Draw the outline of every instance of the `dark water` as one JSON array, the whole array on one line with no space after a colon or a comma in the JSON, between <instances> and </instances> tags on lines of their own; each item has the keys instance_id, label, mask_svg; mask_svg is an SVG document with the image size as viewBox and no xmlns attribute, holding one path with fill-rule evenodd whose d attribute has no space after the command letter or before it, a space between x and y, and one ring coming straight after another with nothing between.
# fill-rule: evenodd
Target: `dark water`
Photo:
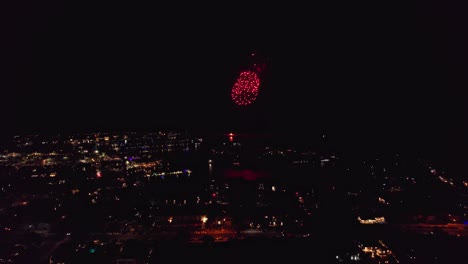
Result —
<instances>
[{"instance_id":1,"label":"dark water","mask_svg":"<svg viewBox=\"0 0 468 264\"><path fill-rule=\"evenodd\" d=\"M371 159L377 157L388 157L397 154L408 157L413 161L420 159L426 160L434 166L451 174L453 178L468 179L465 175L468 175L468 166L465 166L465 161L468 157L465 151L460 151L461 145L446 144L435 138L431 141L423 140L411 140L410 138L399 140L391 137L383 138L371 138L353 137L337 134L328 134L321 132L308 133L308 131L266 132L249 133L245 132L238 133L233 131L227 131L223 133L207 133L205 138L208 144L215 144L221 142L228 142L233 141L238 142L254 151L258 151L268 146L273 147L290 147L299 150L309 150L321 153L334 153L341 157L349 160L358 159ZM231 138L228 134L232 132L234 134ZM247 170L247 174L252 173Z\"/></svg>"}]
</instances>

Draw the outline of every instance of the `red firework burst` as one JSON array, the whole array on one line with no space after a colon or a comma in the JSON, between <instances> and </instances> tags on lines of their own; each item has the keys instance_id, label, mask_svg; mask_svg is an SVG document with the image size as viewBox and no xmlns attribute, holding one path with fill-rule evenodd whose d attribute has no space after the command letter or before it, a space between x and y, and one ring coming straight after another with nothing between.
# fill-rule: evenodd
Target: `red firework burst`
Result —
<instances>
[{"instance_id":1,"label":"red firework burst","mask_svg":"<svg viewBox=\"0 0 468 264\"><path fill-rule=\"evenodd\" d=\"M258 95L258 88L260 84L260 81L256 73L252 71L244 71L241 72L234 85L231 92L231 97L234 102L238 105L243 106L248 105L255 101Z\"/></svg>"}]
</instances>

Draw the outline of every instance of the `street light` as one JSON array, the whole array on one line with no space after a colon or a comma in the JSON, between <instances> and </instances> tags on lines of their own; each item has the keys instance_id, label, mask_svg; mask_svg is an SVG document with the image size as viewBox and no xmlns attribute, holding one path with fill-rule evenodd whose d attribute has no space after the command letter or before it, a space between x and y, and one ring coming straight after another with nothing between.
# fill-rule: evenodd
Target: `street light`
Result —
<instances>
[{"instance_id":1,"label":"street light","mask_svg":"<svg viewBox=\"0 0 468 264\"><path fill-rule=\"evenodd\" d=\"M202 228L205 228L205 225L208 219L207 216L202 216L201 218L202 224Z\"/></svg>"}]
</instances>

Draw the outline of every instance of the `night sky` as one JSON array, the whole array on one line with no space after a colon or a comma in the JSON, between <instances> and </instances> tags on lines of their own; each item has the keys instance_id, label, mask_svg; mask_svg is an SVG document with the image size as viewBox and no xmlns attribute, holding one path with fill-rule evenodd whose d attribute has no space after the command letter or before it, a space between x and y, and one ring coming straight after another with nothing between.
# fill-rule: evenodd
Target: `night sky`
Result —
<instances>
[{"instance_id":1,"label":"night sky","mask_svg":"<svg viewBox=\"0 0 468 264\"><path fill-rule=\"evenodd\" d=\"M461 154L466 146L466 100L468 52L467 30L463 26L461 9L457 7L437 6L434 1L406 2L402 4L354 1L343 3L309 3L303 6L285 5L249 5L236 2L219 5L140 6L129 4L70 6L58 1L40 2L15 6L7 19L4 68L2 82L3 132L103 130L116 129L154 129L173 126L199 129L281 131L319 134L323 132L356 145L374 145L378 142L390 145L435 147ZM260 54L270 60L264 73L257 102L247 107L238 107L230 100L230 91L237 75L247 65L250 53Z\"/></svg>"}]
</instances>

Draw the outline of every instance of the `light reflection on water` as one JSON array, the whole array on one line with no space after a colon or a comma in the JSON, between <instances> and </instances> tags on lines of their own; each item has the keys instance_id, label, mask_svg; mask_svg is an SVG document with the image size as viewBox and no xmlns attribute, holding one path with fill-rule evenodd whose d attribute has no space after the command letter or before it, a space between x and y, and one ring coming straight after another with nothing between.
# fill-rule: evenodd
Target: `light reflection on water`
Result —
<instances>
[{"instance_id":1,"label":"light reflection on water","mask_svg":"<svg viewBox=\"0 0 468 264\"><path fill-rule=\"evenodd\" d=\"M269 173L268 173L264 171L258 171L247 169L238 169L240 170L234 169L228 169L230 168L223 170L223 178L228 179L242 178L242 179L250 181L253 181L264 178L268 178L270 177Z\"/></svg>"}]
</instances>

